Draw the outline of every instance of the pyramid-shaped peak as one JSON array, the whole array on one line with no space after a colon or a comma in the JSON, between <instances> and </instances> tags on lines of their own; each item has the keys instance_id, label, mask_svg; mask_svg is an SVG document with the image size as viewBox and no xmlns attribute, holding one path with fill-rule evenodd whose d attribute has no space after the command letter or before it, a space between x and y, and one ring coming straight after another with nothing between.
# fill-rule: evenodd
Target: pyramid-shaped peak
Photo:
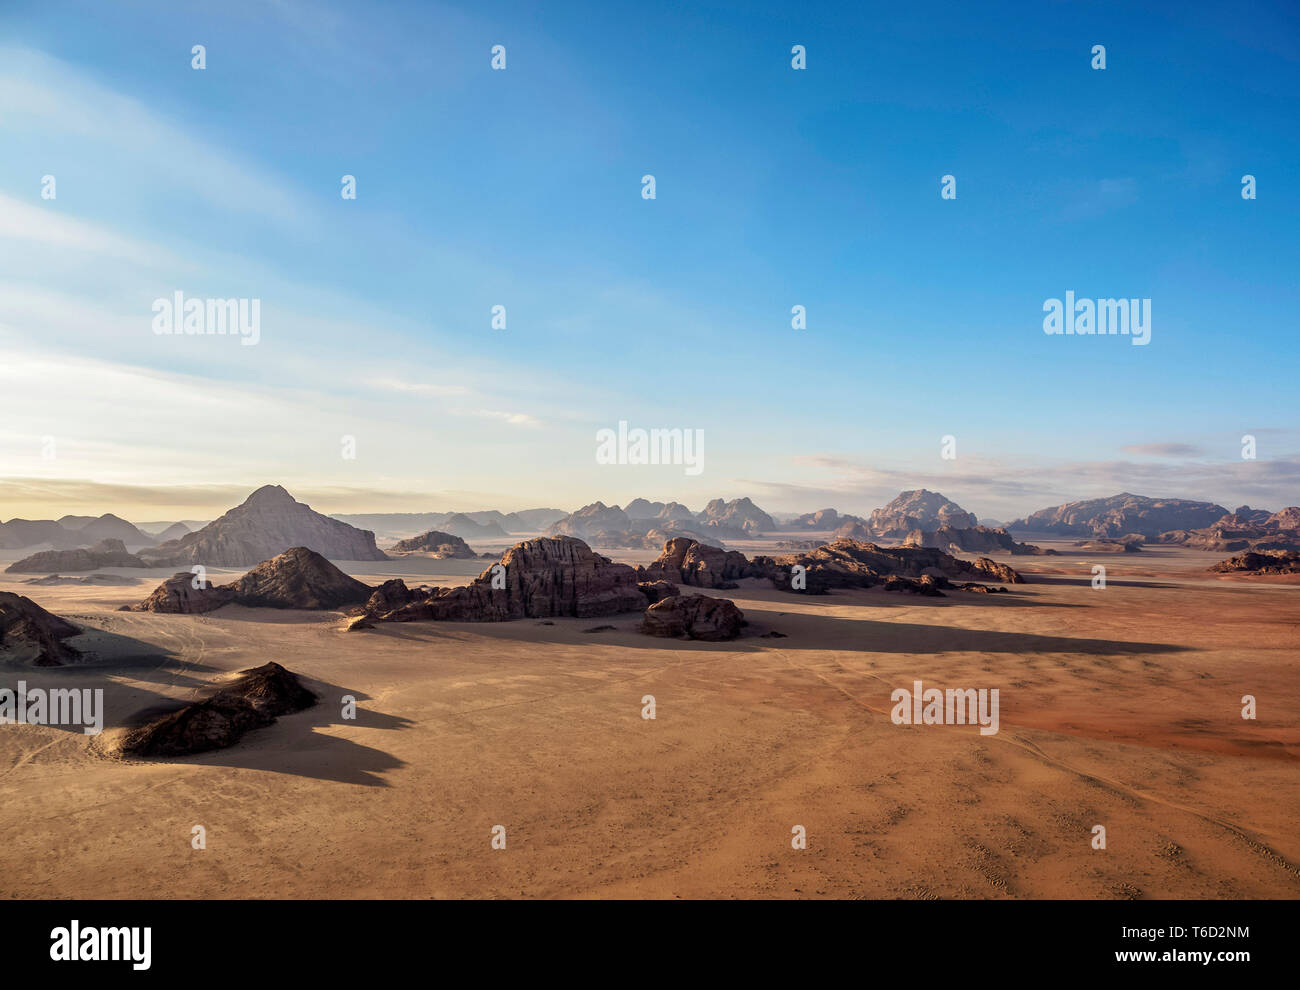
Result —
<instances>
[{"instance_id":1,"label":"pyramid-shaped peak","mask_svg":"<svg viewBox=\"0 0 1300 990\"><path fill-rule=\"evenodd\" d=\"M296 500L286 489L278 485L266 485L251 493L245 501L244 505L262 505L295 504Z\"/></svg>"}]
</instances>

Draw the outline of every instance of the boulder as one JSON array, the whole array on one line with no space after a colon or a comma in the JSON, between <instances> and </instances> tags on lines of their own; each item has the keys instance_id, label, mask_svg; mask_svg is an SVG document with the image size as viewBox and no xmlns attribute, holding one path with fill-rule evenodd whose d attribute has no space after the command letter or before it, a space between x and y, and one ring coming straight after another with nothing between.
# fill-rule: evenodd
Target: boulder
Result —
<instances>
[{"instance_id":1,"label":"boulder","mask_svg":"<svg viewBox=\"0 0 1300 990\"><path fill-rule=\"evenodd\" d=\"M680 596L666 598L648 607L638 631L650 636L685 638L708 641L732 640L739 636L744 622L743 614L731 600L698 595Z\"/></svg>"}]
</instances>

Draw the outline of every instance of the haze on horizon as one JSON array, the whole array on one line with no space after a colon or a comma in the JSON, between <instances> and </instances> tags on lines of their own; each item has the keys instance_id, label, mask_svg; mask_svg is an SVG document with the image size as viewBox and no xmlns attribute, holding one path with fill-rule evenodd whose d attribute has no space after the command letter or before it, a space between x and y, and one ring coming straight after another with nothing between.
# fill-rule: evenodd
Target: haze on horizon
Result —
<instances>
[{"instance_id":1,"label":"haze on horizon","mask_svg":"<svg viewBox=\"0 0 1300 990\"><path fill-rule=\"evenodd\" d=\"M709 498L748 496L770 512L869 512L906 488L937 489L977 515L1009 519L1055 503L1124 492L1277 508L1300 501L1296 160L1300 43L1293 7L1248 2L1230 18L1180 5L1152 13L1114 4L950 10L826 5L794 25L778 5L673 13L407 4L371 20L338 3L245 3L202 16L147 1L122 12L85 2L75 15L20 2L0 12L0 361L0 519L112 512L132 520L212 518L271 482L327 513L562 508L643 497L701 507ZM1152 342L1044 336L1042 303L1065 294L1152 298ZM261 299L261 341L154 334L151 303L174 294ZM618 425L704 431L705 469L597 464L595 433ZM1106 71L1080 71L1094 42L1108 45ZM490 70L491 45L507 45L508 69ZM808 48L808 70L790 70L794 43ZM957 200L939 198L942 175L957 176ZM1257 176L1258 200L1240 198L1245 173ZM356 176L357 199L340 198L340 176ZM191 69L191 45L206 45L207 68ZM791 306L806 306L807 330L791 329ZM657 199L641 198L642 175L656 175ZM490 328L494 305L508 307L507 329ZM1245 434L1257 438L1257 460L1241 459ZM57 177L57 198L41 199L44 175ZM951 434L958 458L939 456Z\"/></svg>"}]
</instances>

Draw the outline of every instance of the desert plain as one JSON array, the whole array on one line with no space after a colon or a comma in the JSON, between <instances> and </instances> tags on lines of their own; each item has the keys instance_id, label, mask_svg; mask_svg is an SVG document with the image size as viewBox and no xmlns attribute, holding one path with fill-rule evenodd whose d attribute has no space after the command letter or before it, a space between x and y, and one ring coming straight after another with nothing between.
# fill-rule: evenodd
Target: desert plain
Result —
<instances>
[{"instance_id":1,"label":"desert plain","mask_svg":"<svg viewBox=\"0 0 1300 990\"><path fill-rule=\"evenodd\" d=\"M347 633L344 614L228 607L202 616L122 612L175 570L108 569L122 584L29 586L19 574L0 575L0 590L19 592L88 630L73 643L97 657L90 665L4 671L6 686L105 688L106 731L94 739L75 729L9 724L0 731L0 893L9 898L1279 898L1300 896L1300 588L1295 578L1206 574L1218 556L1181 547L1151 547L1139 556L1087 555L1065 542L1039 541L1062 556L1013 560L1027 581L1004 594L919 598L871 589L795 597L754 578L723 594L741 607L750 626L736 642L669 642L637 634L638 615L485 623L402 623ZM321 703L253 732L228 750L145 762L104 756L105 743L141 709L196 698L222 676L272 660L300 674ZM1000 731L982 736L976 727L894 725L890 692L918 679L928 687L1000 689ZM395 576L442 586L468 583L483 561L410 558L335 564L370 585ZM620 562L647 563L655 553L595 548ZM1094 563L1107 567L1106 589L1091 587ZM1242 719L1243 695L1257 699L1257 719ZM357 699L356 720L342 718L344 695ZM806 829L807 849L792 848L793 827ZM206 849L192 849L193 826L206 830ZM492 829L505 826L506 848L492 848ZM1106 848L1092 848L1095 825L1105 826ZM645 695L654 696L655 719L642 718ZM242 572L211 570L217 583Z\"/></svg>"}]
</instances>

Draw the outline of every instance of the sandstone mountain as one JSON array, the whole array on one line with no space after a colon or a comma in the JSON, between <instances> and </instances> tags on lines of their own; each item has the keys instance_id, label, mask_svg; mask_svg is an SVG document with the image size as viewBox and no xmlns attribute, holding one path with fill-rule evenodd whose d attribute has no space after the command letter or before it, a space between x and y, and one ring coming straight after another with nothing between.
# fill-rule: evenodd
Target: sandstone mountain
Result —
<instances>
[{"instance_id":1,"label":"sandstone mountain","mask_svg":"<svg viewBox=\"0 0 1300 990\"><path fill-rule=\"evenodd\" d=\"M630 520L671 521L677 521L689 523L695 521L695 515L690 509L678 502L653 502L640 497L629 502L624 511Z\"/></svg>"},{"instance_id":2,"label":"sandstone mountain","mask_svg":"<svg viewBox=\"0 0 1300 990\"><path fill-rule=\"evenodd\" d=\"M967 528L942 527L932 531L917 529L909 532L903 541L904 545L931 547L950 552L975 552L980 553L1003 552L1015 555L1055 555L1056 551L1042 549L1034 545L1015 541L1006 530L976 526Z\"/></svg>"},{"instance_id":3,"label":"sandstone mountain","mask_svg":"<svg viewBox=\"0 0 1300 990\"><path fill-rule=\"evenodd\" d=\"M1177 529L1191 530L1211 526L1228 512L1225 508L1213 503L1176 499L1157 499L1125 493L1116 496L1073 502L1041 510L1009 524L1008 529L1014 531L1045 533L1075 537L1117 537L1134 532L1148 539L1155 539L1162 533Z\"/></svg>"},{"instance_id":4,"label":"sandstone mountain","mask_svg":"<svg viewBox=\"0 0 1300 990\"><path fill-rule=\"evenodd\" d=\"M133 608L123 607L123 610L142 611L169 614L199 614L212 611L234 601L234 590L229 586L217 586L208 581L199 579L194 573L186 571L175 574L160 585L142 602Z\"/></svg>"},{"instance_id":5,"label":"sandstone mountain","mask_svg":"<svg viewBox=\"0 0 1300 990\"><path fill-rule=\"evenodd\" d=\"M66 516L59 520L59 524L65 528L78 534L80 538L89 543L112 539L121 541L125 544L133 546L149 546L155 543L156 539L143 532L132 524L111 513L107 513L97 518Z\"/></svg>"},{"instance_id":6,"label":"sandstone mountain","mask_svg":"<svg viewBox=\"0 0 1300 990\"><path fill-rule=\"evenodd\" d=\"M390 548L390 552L401 553L419 552L431 554L435 559L471 559L478 556L462 538L449 533L432 530L415 537L400 541Z\"/></svg>"},{"instance_id":7,"label":"sandstone mountain","mask_svg":"<svg viewBox=\"0 0 1300 990\"><path fill-rule=\"evenodd\" d=\"M177 522L172 524L154 536L154 543L161 543L173 540L178 540L190 534L191 530L182 522Z\"/></svg>"},{"instance_id":8,"label":"sandstone mountain","mask_svg":"<svg viewBox=\"0 0 1300 990\"><path fill-rule=\"evenodd\" d=\"M697 516L697 522L734 529L753 535L773 531L778 528L772 517L754 504L747 496L726 502L719 498L712 499Z\"/></svg>"},{"instance_id":9,"label":"sandstone mountain","mask_svg":"<svg viewBox=\"0 0 1300 990\"><path fill-rule=\"evenodd\" d=\"M851 519L844 522L832 532L832 540L846 539L860 541L869 541L874 537L869 524L857 519Z\"/></svg>"},{"instance_id":10,"label":"sandstone mountain","mask_svg":"<svg viewBox=\"0 0 1300 990\"><path fill-rule=\"evenodd\" d=\"M921 489L903 492L886 505L874 511L870 518L870 527L875 537L886 539L901 539L914 530L936 530L941 528L966 529L978 526L977 517L939 493Z\"/></svg>"},{"instance_id":11,"label":"sandstone mountain","mask_svg":"<svg viewBox=\"0 0 1300 990\"><path fill-rule=\"evenodd\" d=\"M154 719L125 733L117 746L123 754L140 757L173 757L205 752L230 746L248 732L274 723L278 716L303 710L314 705L317 699L294 674L274 661L260 667L244 670L236 679L222 687L206 699Z\"/></svg>"},{"instance_id":12,"label":"sandstone mountain","mask_svg":"<svg viewBox=\"0 0 1300 990\"><path fill-rule=\"evenodd\" d=\"M74 661L80 656L80 652L62 641L82 632L77 626L47 611L28 598L9 592L0 592L0 660L21 663L31 663L37 666L59 666Z\"/></svg>"},{"instance_id":13,"label":"sandstone mountain","mask_svg":"<svg viewBox=\"0 0 1300 990\"><path fill-rule=\"evenodd\" d=\"M468 586L446 589L408 589L400 579L387 582L368 601L365 612L374 620L399 621L426 620L471 621L494 621L562 616L590 618L643 609L647 599L638 588L636 572L628 565L615 563L591 550L582 540L567 536L535 538L515 545ZM504 571L504 587L492 587L498 565Z\"/></svg>"},{"instance_id":14,"label":"sandstone mountain","mask_svg":"<svg viewBox=\"0 0 1300 990\"><path fill-rule=\"evenodd\" d=\"M142 568L151 566L136 555L129 553L122 541L115 539L105 539L91 548L83 549L42 551L13 563L6 568L6 573L30 573L47 574L65 572L90 571L106 567L129 567Z\"/></svg>"},{"instance_id":15,"label":"sandstone mountain","mask_svg":"<svg viewBox=\"0 0 1300 990\"><path fill-rule=\"evenodd\" d=\"M1244 550L1300 550L1300 507L1288 507L1270 515L1244 506L1233 513L1225 515L1203 529L1179 529L1161 533L1157 542L1219 552L1234 552Z\"/></svg>"},{"instance_id":16,"label":"sandstone mountain","mask_svg":"<svg viewBox=\"0 0 1300 990\"><path fill-rule=\"evenodd\" d=\"M789 520L782 527L787 530L832 531L857 524L865 526L868 521L858 516L846 514L841 515L833 508L828 508L801 515Z\"/></svg>"},{"instance_id":17,"label":"sandstone mountain","mask_svg":"<svg viewBox=\"0 0 1300 990\"><path fill-rule=\"evenodd\" d=\"M602 502L598 501L582 507L564 518L553 523L546 531L548 536L570 536L586 540L601 532L614 532L627 531L632 528L632 522L628 514L617 505L607 506Z\"/></svg>"},{"instance_id":18,"label":"sandstone mountain","mask_svg":"<svg viewBox=\"0 0 1300 990\"><path fill-rule=\"evenodd\" d=\"M74 531L66 529L55 520L29 520L16 518L0 524L0 549L19 549L47 543L56 548L70 548L84 545L85 539Z\"/></svg>"},{"instance_id":19,"label":"sandstone mountain","mask_svg":"<svg viewBox=\"0 0 1300 990\"><path fill-rule=\"evenodd\" d=\"M329 559L371 561L389 559L376 546L373 534L316 512L304 503L297 502L283 487L268 485L253 492L246 501L194 533L141 552L140 556L152 566L172 566L199 564L210 567L236 567L253 566L292 547L309 547Z\"/></svg>"}]
</instances>

